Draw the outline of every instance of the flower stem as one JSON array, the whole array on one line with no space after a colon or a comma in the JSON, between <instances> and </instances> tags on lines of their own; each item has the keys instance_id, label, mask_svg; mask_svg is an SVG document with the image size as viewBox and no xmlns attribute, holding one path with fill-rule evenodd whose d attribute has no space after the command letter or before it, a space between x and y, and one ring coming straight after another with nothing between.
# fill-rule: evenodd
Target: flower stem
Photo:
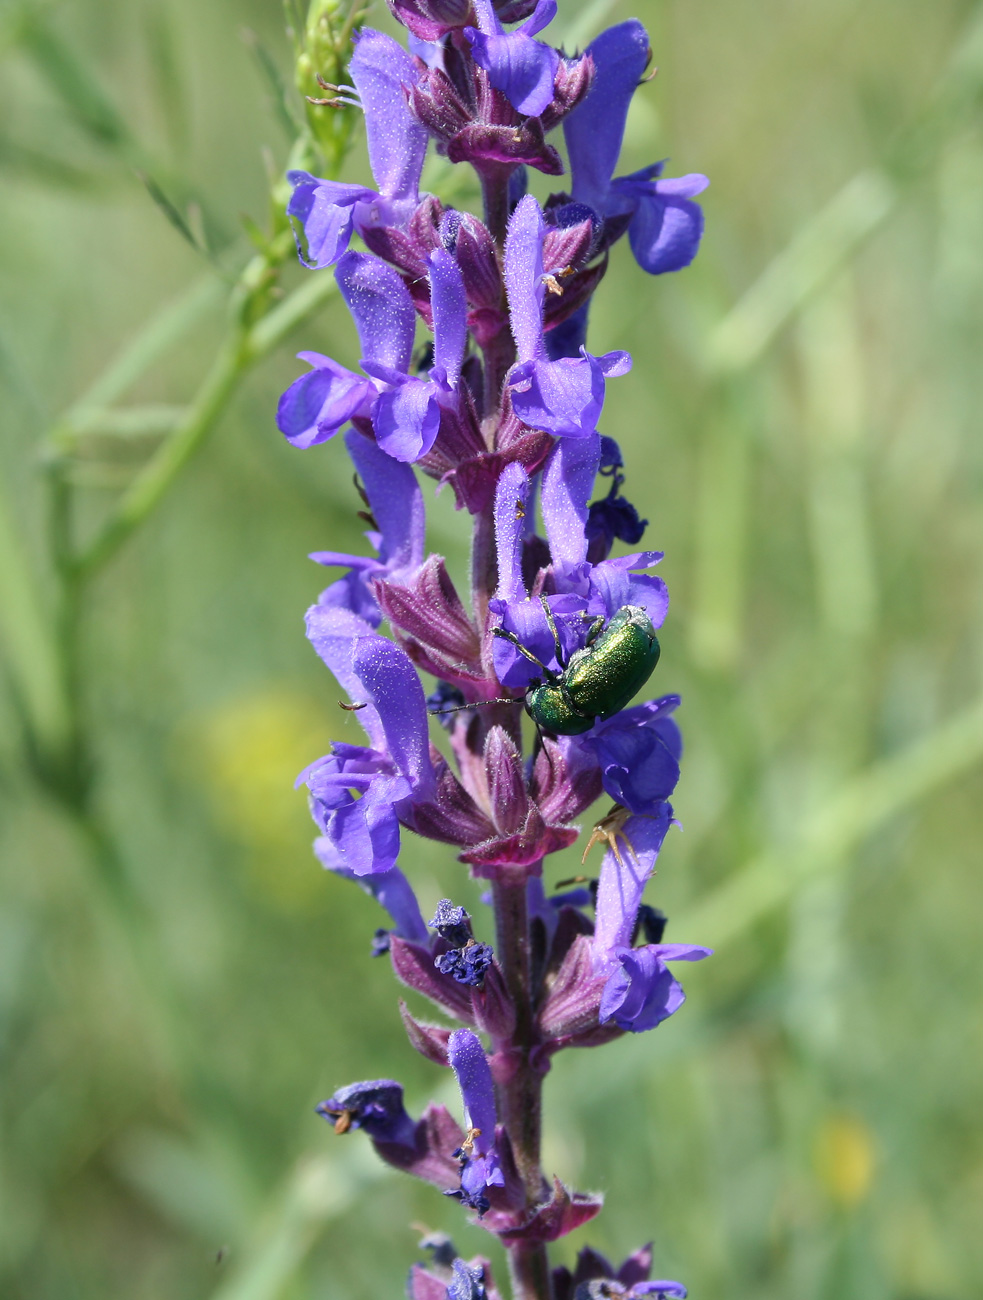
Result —
<instances>
[{"instance_id":1,"label":"flower stem","mask_svg":"<svg viewBox=\"0 0 983 1300\"><path fill-rule=\"evenodd\" d=\"M544 1186L540 1160L542 1094L542 1074L531 1061L531 1050L536 1044L535 1011L533 1001L530 942L525 881L517 883L495 881L493 887L498 955L516 1010L516 1028L508 1051L510 1059L506 1078L499 1085L499 1115L510 1137L518 1171L526 1189L526 1206L530 1209L544 1200ZM507 1247L514 1300L550 1300L551 1289L549 1265L545 1245L520 1242Z\"/></svg>"}]
</instances>

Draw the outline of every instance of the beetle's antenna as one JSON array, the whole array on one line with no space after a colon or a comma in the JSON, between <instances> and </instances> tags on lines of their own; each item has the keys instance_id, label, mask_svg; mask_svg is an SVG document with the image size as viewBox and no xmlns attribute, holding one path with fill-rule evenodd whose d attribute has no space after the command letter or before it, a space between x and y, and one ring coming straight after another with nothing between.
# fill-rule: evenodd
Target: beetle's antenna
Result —
<instances>
[{"instance_id":1,"label":"beetle's antenna","mask_svg":"<svg viewBox=\"0 0 983 1300\"><path fill-rule=\"evenodd\" d=\"M545 595L541 595L540 599L549 629L553 637L557 661L561 670L565 670L566 666L561 643L553 613Z\"/></svg>"},{"instance_id":2,"label":"beetle's antenna","mask_svg":"<svg viewBox=\"0 0 983 1300\"><path fill-rule=\"evenodd\" d=\"M459 711L481 707L494 704L522 704L523 700L519 698L497 698L484 701L472 702L440 709L429 709L428 713L433 716L447 714Z\"/></svg>"},{"instance_id":3,"label":"beetle's antenna","mask_svg":"<svg viewBox=\"0 0 983 1300\"><path fill-rule=\"evenodd\" d=\"M524 646L515 634L501 627L492 628L492 634L508 641L543 672L550 682L556 682L558 676Z\"/></svg>"}]
</instances>

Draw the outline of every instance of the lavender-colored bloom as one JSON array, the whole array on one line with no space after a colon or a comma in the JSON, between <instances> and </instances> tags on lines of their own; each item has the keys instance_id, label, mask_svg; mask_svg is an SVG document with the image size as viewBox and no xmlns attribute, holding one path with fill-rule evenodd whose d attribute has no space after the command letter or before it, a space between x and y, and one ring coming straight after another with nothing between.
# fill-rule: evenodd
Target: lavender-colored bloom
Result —
<instances>
[{"instance_id":1,"label":"lavender-colored bloom","mask_svg":"<svg viewBox=\"0 0 983 1300\"><path fill-rule=\"evenodd\" d=\"M543 325L544 280L543 245L546 228L542 212L534 196L525 196L517 206L510 221L505 249L504 269L513 333L519 359L507 378L513 410L524 424L562 437L587 438L595 432L603 404L606 378L626 374L632 365L629 353L616 350L596 358L581 347L580 356L550 360L546 349Z\"/></svg>"},{"instance_id":2,"label":"lavender-colored bloom","mask_svg":"<svg viewBox=\"0 0 983 1300\"><path fill-rule=\"evenodd\" d=\"M531 17L512 33L506 32L490 0L473 0L479 28L465 27L464 33L471 45L474 61L487 71L491 85L502 92L518 111L527 116L539 116L553 100L555 75L561 58L555 49L532 38L556 17L556 0L539 0Z\"/></svg>"},{"instance_id":3,"label":"lavender-colored bloom","mask_svg":"<svg viewBox=\"0 0 983 1300\"><path fill-rule=\"evenodd\" d=\"M430 450L439 431L442 405L452 402L460 381L466 343L467 303L462 275L453 257L442 249L437 249L429 257L431 298L434 326L433 362L426 379L405 374L398 369L363 363L363 368L388 384L373 410L373 425L379 445L398 461L414 462Z\"/></svg>"},{"instance_id":4,"label":"lavender-colored bloom","mask_svg":"<svg viewBox=\"0 0 983 1300\"><path fill-rule=\"evenodd\" d=\"M413 462L430 450L439 430L442 405L453 400L460 379L466 339L466 302L462 277L453 257L438 248L429 260L434 324L434 363L426 380L409 374L415 327L415 311L411 295L396 270L375 257L348 252L336 265L336 280L355 321L362 348L361 377L319 353L298 354L315 367L284 392L278 408L277 425L294 446L306 448L331 438L346 421L355 417L370 418L380 448L398 461Z\"/></svg>"},{"instance_id":5,"label":"lavender-colored bloom","mask_svg":"<svg viewBox=\"0 0 983 1300\"><path fill-rule=\"evenodd\" d=\"M366 705L356 713L372 741L372 748L335 743L331 754L311 765L297 780L306 782L310 791L312 811L327 840L320 848L321 861L332 869L341 868L359 877L393 870L399 851L399 820L416 800L425 800L433 792L435 777L430 758L426 709L421 682L405 651L372 631L361 619L337 607L314 606L308 613L308 634L316 649L356 702Z\"/></svg>"},{"instance_id":6,"label":"lavender-colored bloom","mask_svg":"<svg viewBox=\"0 0 983 1300\"><path fill-rule=\"evenodd\" d=\"M363 376L356 375L322 354L308 352L297 354L314 368L299 379L279 399L277 425L294 447L306 448L329 439L353 416L371 417L380 394L386 387L385 379L375 383L374 374L407 376L411 359L415 326L415 313L412 300L397 272L377 259L363 254L347 253L339 262L334 273L338 286L354 318L361 343Z\"/></svg>"},{"instance_id":7,"label":"lavender-colored bloom","mask_svg":"<svg viewBox=\"0 0 983 1300\"><path fill-rule=\"evenodd\" d=\"M645 814L670 797L678 780L682 741L678 727L670 715L679 705L679 696L670 695L623 710L608 720L599 721L591 731L582 737L582 741L598 758L605 792L616 802L636 814Z\"/></svg>"},{"instance_id":8,"label":"lavender-colored bloom","mask_svg":"<svg viewBox=\"0 0 983 1300\"><path fill-rule=\"evenodd\" d=\"M497 1121L493 1081L483 1047L475 1034L466 1028L453 1032L448 1041L448 1060L455 1072L463 1100L468 1131L468 1141L458 1154L462 1162L460 1188L447 1192L481 1214L488 1206L487 1190L488 1186L504 1186L505 1179L495 1147L495 1132Z\"/></svg>"},{"instance_id":9,"label":"lavender-colored bloom","mask_svg":"<svg viewBox=\"0 0 983 1300\"><path fill-rule=\"evenodd\" d=\"M618 852L609 848L604 857L597 893L595 931L592 941L594 973L608 977L601 996L599 1018L602 1024L611 1021L624 1031L639 1032L653 1028L677 1010L686 998L681 986L669 971L666 962L679 960L696 961L710 955L712 950L692 945L652 944L635 949L630 946L644 887L654 870L655 863L671 821L671 808L664 802L647 815L629 817L620 832Z\"/></svg>"},{"instance_id":10,"label":"lavender-colored bloom","mask_svg":"<svg viewBox=\"0 0 983 1300\"><path fill-rule=\"evenodd\" d=\"M322 593L318 604L343 606L375 627L381 622L382 615L371 587L373 578L403 584L422 565L424 556L425 516L423 498L412 467L391 458L367 438L350 429L344 436L345 444L365 491L376 528L366 534L376 551L375 557L328 551L313 552L309 558L324 566L350 566L350 572Z\"/></svg>"},{"instance_id":11,"label":"lavender-colored bloom","mask_svg":"<svg viewBox=\"0 0 983 1300\"><path fill-rule=\"evenodd\" d=\"M394 1080L381 1079L350 1084L336 1091L333 1096L316 1107L317 1112L334 1124L337 1132L342 1133L355 1129L363 1129L375 1141L409 1147L414 1147L416 1126L404 1108L402 1086Z\"/></svg>"},{"instance_id":12,"label":"lavender-colored bloom","mask_svg":"<svg viewBox=\"0 0 983 1300\"><path fill-rule=\"evenodd\" d=\"M333 266L347 249L353 230L363 233L374 226L405 226L419 202L418 187L427 145L427 133L409 112L403 87L416 84L419 75L411 55L389 36L367 27L359 34L349 68L357 96L352 102L364 108L369 160L379 192L360 186L319 179L303 171L290 171L287 176L295 188L286 212L302 224L307 249L306 256L298 243L301 260L312 269Z\"/></svg>"},{"instance_id":13,"label":"lavender-colored bloom","mask_svg":"<svg viewBox=\"0 0 983 1300\"><path fill-rule=\"evenodd\" d=\"M589 93L579 106L565 119L564 130L571 166L573 199L587 204L604 218L629 218L629 241L639 265L652 275L682 269L694 259L703 233L703 211L692 200L710 184L704 175L692 174L676 179L660 179L664 163L658 163L626 176L612 179L621 146L629 105L650 57L648 36L641 24L633 19L603 32L587 49L595 63L595 76Z\"/></svg>"}]
</instances>

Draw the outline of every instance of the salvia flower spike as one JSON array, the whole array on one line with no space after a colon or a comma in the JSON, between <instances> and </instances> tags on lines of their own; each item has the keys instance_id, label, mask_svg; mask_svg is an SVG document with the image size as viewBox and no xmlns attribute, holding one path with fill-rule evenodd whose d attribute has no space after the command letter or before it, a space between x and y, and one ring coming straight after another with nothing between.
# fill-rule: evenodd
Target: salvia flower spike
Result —
<instances>
[{"instance_id":1,"label":"salvia flower spike","mask_svg":"<svg viewBox=\"0 0 983 1300\"><path fill-rule=\"evenodd\" d=\"M363 1129L384 1161L434 1185L504 1245L514 1300L685 1297L682 1283L651 1279L652 1249L645 1246L618 1267L584 1246L573 1268L549 1266L548 1245L597 1215L601 1197L567 1187L541 1164L542 1082L556 1052L655 1028L684 1002L675 964L709 956L707 947L664 940L666 917L643 898L669 830L682 750L675 695L639 699L656 668L669 594L654 570L663 553L639 548L648 523L623 493L628 478L619 443L600 431L609 381L629 373L630 353L587 340L590 301L622 236L649 275L680 270L695 257L702 235L701 174L667 179L661 162L616 176L627 114L651 58L647 33L635 19L610 28L574 57L547 42L557 0L388 0L408 44L363 27L346 72L317 104L363 113L374 188L292 171L289 210L304 265L335 277L354 324L351 367L315 351L299 354L308 367L282 395L276 423L294 448L309 449L339 436L353 464L367 543L361 552L313 551L312 560L340 571L306 615L309 641L349 698L334 715L345 736L300 774L317 828L316 855L326 869L361 886L382 911L366 928L366 955L388 956L398 980L433 1003L445 1023L426 1023L400 1003L411 1046L456 1077L462 1103L456 1113L432 1103L413 1119L395 1079L344 1084L317 1109L339 1135ZM432 1233L420 1244L431 1256L410 1269L411 1300L504 1300L485 1258L462 1259L449 1237ZM474 521L470 602L458 592L441 557L428 552L422 474L449 488ZM474 917L457 898L419 898L399 859L405 833L447 845L486 891ZM419 189L428 147L476 170L484 203L481 215L456 209ZM553 895L544 886L545 860L582 836L578 820L604 795L611 805L581 840L589 873ZM564 160L549 136L561 124L571 174L544 204L527 191L527 167L560 177Z\"/></svg>"}]
</instances>

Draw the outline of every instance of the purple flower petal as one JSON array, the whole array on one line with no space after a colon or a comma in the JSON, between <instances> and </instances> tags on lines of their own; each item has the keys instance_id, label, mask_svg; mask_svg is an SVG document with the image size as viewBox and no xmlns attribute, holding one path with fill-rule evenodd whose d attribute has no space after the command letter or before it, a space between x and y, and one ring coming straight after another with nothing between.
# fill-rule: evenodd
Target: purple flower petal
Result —
<instances>
[{"instance_id":1,"label":"purple flower petal","mask_svg":"<svg viewBox=\"0 0 983 1300\"><path fill-rule=\"evenodd\" d=\"M326 853L322 860L332 868L341 867L358 877L387 873L395 868L400 848L400 825L396 810L397 805L410 797L411 789L405 778L379 776L370 782L361 797L333 811L322 827L337 856L333 861L327 861Z\"/></svg>"},{"instance_id":2,"label":"purple flower petal","mask_svg":"<svg viewBox=\"0 0 983 1300\"><path fill-rule=\"evenodd\" d=\"M604 400L606 374L624 374L631 367L627 353L611 353L599 358L582 351L580 358L561 358L555 361L535 360L517 364L509 374L513 410L523 423L558 436L586 438L596 432Z\"/></svg>"},{"instance_id":3,"label":"purple flower petal","mask_svg":"<svg viewBox=\"0 0 983 1300\"><path fill-rule=\"evenodd\" d=\"M590 206L603 216L613 215L620 201L620 210L630 210L629 200L609 194L611 180L620 152L629 105L646 67L649 55L649 38L642 24L633 19L603 31L587 48L595 63L594 79L586 98L564 121L564 132L570 161L573 198Z\"/></svg>"},{"instance_id":4,"label":"purple flower petal","mask_svg":"<svg viewBox=\"0 0 983 1300\"><path fill-rule=\"evenodd\" d=\"M417 205L418 190L428 139L426 131L410 113L403 87L417 84L419 73L410 53L390 36L365 27L357 38L349 70L364 110L370 165L381 195L391 201L384 224L403 224L392 210L404 206L406 220Z\"/></svg>"},{"instance_id":5,"label":"purple flower petal","mask_svg":"<svg viewBox=\"0 0 983 1300\"><path fill-rule=\"evenodd\" d=\"M437 387L433 382L408 376L403 383L380 395L373 412L373 425L379 445L384 452L398 461L412 463L428 452L436 439L440 422L440 409L437 397Z\"/></svg>"},{"instance_id":6,"label":"purple flower petal","mask_svg":"<svg viewBox=\"0 0 983 1300\"><path fill-rule=\"evenodd\" d=\"M380 531L379 562L387 569L390 580L399 581L406 573L419 567L424 560L425 511L422 493L412 468L393 459L367 438L351 430L344 435L345 443L366 492L372 512Z\"/></svg>"},{"instance_id":7,"label":"purple flower petal","mask_svg":"<svg viewBox=\"0 0 983 1300\"><path fill-rule=\"evenodd\" d=\"M497 1119L493 1081L485 1052L479 1039L471 1030L461 1029L452 1033L448 1041L448 1060L456 1075L465 1109L467 1127L481 1131L474 1137L474 1150L484 1156L493 1149Z\"/></svg>"},{"instance_id":8,"label":"purple flower petal","mask_svg":"<svg viewBox=\"0 0 983 1300\"><path fill-rule=\"evenodd\" d=\"M346 1116L345 1130L362 1128L375 1141L413 1147L415 1143L415 1125L403 1107L403 1088L397 1081L382 1079L351 1084L337 1090L332 1097L316 1106L317 1112L331 1121Z\"/></svg>"},{"instance_id":9,"label":"purple flower petal","mask_svg":"<svg viewBox=\"0 0 983 1300\"><path fill-rule=\"evenodd\" d=\"M638 204L629 226L629 242L639 265L650 274L660 274L679 270L689 265L696 256L704 229L704 219L701 207L690 200L690 196L701 192L710 183L706 177L697 173L675 179L635 182L630 177L614 182L614 189L634 198Z\"/></svg>"},{"instance_id":10,"label":"purple flower petal","mask_svg":"<svg viewBox=\"0 0 983 1300\"><path fill-rule=\"evenodd\" d=\"M620 965L609 978L602 993L599 1015L601 1024L613 1019L620 1029L638 1033L653 1028L673 1014L685 1000L685 992L664 963L669 960L701 960L713 952L709 949L693 945L645 945L639 949L619 948L614 955Z\"/></svg>"},{"instance_id":11,"label":"purple flower petal","mask_svg":"<svg viewBox=\"0 0 983 1300\"><path fill-rule=\"evenodd\" d=\"M664 1297L674 1300L685 1300L689 1293L683 1284L667 1280L655 1280L638 1283L634 1286L629 1293L632 1300L643 1295L654 1295L660 1300Z\"/></svg>"},{"instance_id":12,"label":"purple flower petal","mask_svg":"<svg viewBox=\"0 0 983 1300\"><path fill-rule=\"evenodd\" d=\"M580 564L586 560L587 544L585 529L588 513L588 503L597 473L600 457L600 438L595 436L583 439L564 439L557 443L544 468L542 491L542 513L553 563L562 567Z\"/></svg>"},{"instance_id":13,"label":"purple flower petal","mask_svg":"<svg viewBox=\"0 0 983 1300\"><path fill-rule=\"evenodd\" d=\"M375 390L367 380L345 369L329 358L317 353L306 352L298 354L300 359L308 361L314 368L294 382L280 398L277 411L277 426L291 444L302 450L330 439L346 421L357 413L366 413L375 397Z\"/></svg>"},{"instance_id":14,"label":"purple flower petal","mask_svg":"<svg viewBox=\"0 0 983 1300\"><path fill-rule=\"evenodd\" d=\"M522 575L522 560L523 542L527 531L526 518L531 490L530 478L520 463L514 462L504 468L498 483L495 501L495 522L498 568L497 598L507 601L519 601L525 599L526 593Z\"/></svg>"},{"instance_id":15,"label":"purple flower petal","mask_svg":"<svg viewBox=\"0 0 983 1300\"><path fill-rule=\"evenodd\" d=\"M435 779L429 753L428 718L423 688L414 665L402 648L376 634L357 638L353 646L352 669L365 695L377 711L385 737L386 747L400 773L408 778L422 795L431 788Z\"/></svg>"},{"instance_id":16,"label":"purple flower petal","mask_svg":"<svg viewBox=\"0 0 983 1300\"><path fill-rule=\"evenodd\" d=\"M405 374L409 370L415 330L415 313L411 297L397 271L377 258L363 254L348 253L338 263L335 274L340 290L355 320L364 358L393 368Z\"/></svg>"},{"instance_id":17,"label":"purple flower petal","mask_svg":"<svg viewBox=\"0 0 983 1300\"><path fill-rule=\"evenodd\" d=\"M527 195L517 205L509 222L504 255L504 273L513 334L520 363L534 360L544 355L543 338L543 244L545 224L538 202L532 195Z\"/></svg>"},{"instance_id":18,"label":"purple flower petal","mask_svg":"<svg viewBox=\"0 0 983 1300\"><path fill-rule=\"evenodd\" d=\"M354 703L365 702L365 692L353 666L353 646L356 638L374 635L372 627L351 611L334 605L323 605L319 603L307 610L306 621L307 635L314 648ZM355 714L375 749L383 749L385 742L385 735L379 714L370 702Z\"/></svg>"},{"instance_id":19,"label":"purple flower petal","mask_svg":"<svg viewBox=\"0 0 983 1300\"><path fill-rule=\"evenodd\" d=\"M490 0L475 0L475 8L481 31L466 26L464 33L471 44L474 61L487 71L491 85L502 92L518 111L527 116L540 116L554 97L554 81L559 62L558 51L531 38L552 20L556 12L556 0L540 0L531 18L522 27L506 34Z\"/></svg>"},{"instance_id":20,"label":"purple flower petal","mask_svg":"<svg viewBox=\"0 0 983 1300\"><path fill-rule=\"evenodd\" d=\"M294 187L286 212L301 224L306 245L306 255L298 236L298 253L303 264L313 270L332 266L347 250L353 227L356 203L376 198L374 192L364 187L323 180L303 171L287 172L287 178Z\"/></svg>"},{"instance_id":21,"label":"purple flower petal","mask_svg":"<svg viewBox=\"0 0 983 1300\"><path fill-rule=\"evenodd\" d=\"M598 975L613 970L616 961L615 952L629 945L645 885L655 869L655 864L671 820L671 808L664 802L646 816L634 816L628 819L618 837L619 852L617 856L609 847L603 858L597 892L595 930L592 942L595 966Z\"/></svg>"},{"instance_id":22,"label":"purple flower petal","mask_svg":"<svg viewBox=\"0 0 983 1300\"><path fill-rule=\"evenodd\" d=\"M455 388L459 381L467 340L467 302L463 277L455 259L443 249L437 249L429 257L432 312L434 323L434 361L431 375L437 382L450 389Z\"/></svg>"}]
</instances>

